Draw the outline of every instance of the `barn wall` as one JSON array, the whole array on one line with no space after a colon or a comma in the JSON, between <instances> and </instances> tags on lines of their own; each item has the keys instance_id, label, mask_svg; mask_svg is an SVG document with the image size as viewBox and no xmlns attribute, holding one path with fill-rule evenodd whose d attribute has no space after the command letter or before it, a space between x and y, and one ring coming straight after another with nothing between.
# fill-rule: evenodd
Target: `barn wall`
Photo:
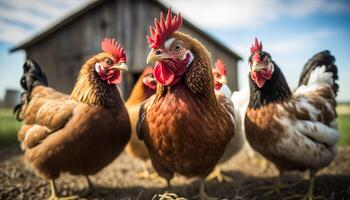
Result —
<instances>
[{"instance_id":1,"label":"barn wall","mask_svg":"<svg viewBox=\"0 0 350 200\"><path fill-rule=\"evenodd\" d=\"M134 82L132 72L141 72L145 66L145 62L149 51L148 43L145 37L149 32L149 24L153 24L154 17L158 17L161 9L156 3L150 3L149 1L135 0L128 1L121 0L117 1L106 1L90 10L55 32L26 49L27 57L36 60L42 66L48 77L50 85L56 89L63 92L70 93L73 87L81 66L89 57L101 51L100 46L101 39L106 36L114 37L125 47L129 69L129 73L124 73L121 88L126 98L129 94ZM203 37L197 32L184 25L182 31L192 35L204 43L212 55L213 64L217 58L223 59L228 68L228 83L231 89L237 90L237 62L236 58L216 46L210 41Z\"/></svg>"}]
</instances>

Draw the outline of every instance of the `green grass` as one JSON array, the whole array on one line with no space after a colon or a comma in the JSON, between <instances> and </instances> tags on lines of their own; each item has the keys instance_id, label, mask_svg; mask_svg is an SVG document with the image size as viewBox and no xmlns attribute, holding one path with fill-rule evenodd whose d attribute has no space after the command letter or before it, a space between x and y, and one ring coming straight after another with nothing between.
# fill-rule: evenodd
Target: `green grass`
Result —
<instances>
[{"instance_id":1,"label":"green grass","mask_svg":"<svg viewBox=\"0 0 350 200\"><path fill-rule=\"evenodd\" d=\"M342 146L349 146L350 144L350 113L346 114L339 114L338 119L338 126L340 133L340 140L339 145Z\"/></svg>"},{"instance_id":2,"label":"green grass","mask_svg":"<svg viewBox=\"0 0 350 200\"><path fill-rule=\"evenodd\" d=\"M19 123L21 122L17 122L13 114L11 109L0 109L0 148L6 146L8 146L17 142L17 132L21 124Z\"/></svg>"}]
</instances>

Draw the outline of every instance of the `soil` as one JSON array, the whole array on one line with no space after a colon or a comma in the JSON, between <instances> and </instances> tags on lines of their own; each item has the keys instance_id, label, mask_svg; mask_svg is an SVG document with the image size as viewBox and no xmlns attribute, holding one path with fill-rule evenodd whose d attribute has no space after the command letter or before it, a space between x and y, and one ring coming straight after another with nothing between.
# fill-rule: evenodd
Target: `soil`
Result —
<instances>
[{"instance_id":1,"label":"soil","mask_svg":"<svg viewBox=\"0 0 350 200\"><path fill-rule=\"evenodd\" d=\"M187 179L177 175L172 181L173 188L170 194L166 192L167 188L165 182L160 179L156 179L142 178L137 176L138 172L142 171L144 164L143 162L124 153L111 164L99 173L91 178L95 188L94 192L88 195L83 195L87 187L87 183L85 177L78 177L67 174L62 174L60 178L56 181L60 195L79 195L81 199L121 199L125 200L144 199L148 200L153 199L161 199L165 200L174 199L194 199L198 192L199 183L197 179ZM299 180L303 181L295 187L282 190L281 195L263 196L263 194L267 192L258 188L271 184L276 181L277 172L273 165L264 160L260 155L255 154L248 150L244 150L221 166L224 174L232 178L233 181L221 183L215 180L208 181L206 184L206 191L211 196L219 197L221 199L244 200L268 200L281 199L295 193L301 194L305 194L308 188L307 173L293 172L286 174L283 179L284 183L293 183ZM27 163L24 161L22 151L16 146L14 147L0 149L0 199L47 199L50 195L50 189L47 181L37 176ZM340 149L336 158L329 167L319 171L315 184L315 194L331 200L350 200L350 147L344 147Z\"/></svg>"}]
</instances>

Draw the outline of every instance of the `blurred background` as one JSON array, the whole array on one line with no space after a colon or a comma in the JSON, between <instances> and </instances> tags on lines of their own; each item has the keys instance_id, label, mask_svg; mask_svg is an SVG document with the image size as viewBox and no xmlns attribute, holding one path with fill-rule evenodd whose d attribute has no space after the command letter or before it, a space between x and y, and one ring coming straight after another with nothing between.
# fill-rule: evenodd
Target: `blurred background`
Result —
<instances>
[{"instance_id":1,"label":"blurred background","mask_svg":"<svg viewBox=\"0 0 350 200\"><path fill-rule=\"evenodd\" d=\"M22 65L27 57L37 60L48 76L49 84L56 89L69 93L72 88L80 67L87 58L100 51L100 41L105 36L115 37L126 49L130 71L126 74L121 88L126 99L134 83L144 68L148 47L145 37L154 17L159 17L159 11L164 10L171 4L174 12L181 12L185 19L183 31L195 36L206 45L212 54L212 61L222 57L228 68L229 85L234 91L247 85L249 48L255 37L262 40L264 49L271 54L273 59L283 71L291 87L297 86L297 82L304 63L317 52L327 49L335 55L340 77L339 83L340 89L338 100L339 125L341 133L341 141L339 145L350 145L350 64L350 1L340 0L247 0L243 1L233 0L150 0L146 1L102 0L98 1L86 0L14 0L10 1L0 0L0 148L16 143L16 132L20 124L14 120L11 109L18 101L20 94L19 80L22 73Z\"/></svg>"}]
</instances>

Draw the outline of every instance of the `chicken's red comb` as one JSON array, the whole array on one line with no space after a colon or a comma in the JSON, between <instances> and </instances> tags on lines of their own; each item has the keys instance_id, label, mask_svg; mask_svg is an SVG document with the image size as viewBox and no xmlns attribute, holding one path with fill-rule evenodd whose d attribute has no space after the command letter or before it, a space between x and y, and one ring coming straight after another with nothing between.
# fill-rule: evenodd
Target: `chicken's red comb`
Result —
<instances>
[{"instance_id":1,"label":"chicken's red comb","mask_svg":"<svg viewBox=\"0 0 350 200\"><path fill-rule=\"evenodd\" d=\"M158 22L157 18L154 19L155 27L150 26L150 30L151 36L147 35L147 39L152 49L153 48L159 48L171 34L178 30L181 26L183 22L183 20L180 13L176 16L173 17L172 14L171 7L169 7L166 19L164 19L164 15L162 11L160 15L160 19Z\"/></svg>"},{"instance_id":2,"label":"chicken's red comb","mask_svg":"<svg viewBox=\"0 0 350 200\"><path fill-rule=\"evenodd\" d=\"M111 53L113 56L117 61L118 62L126 62L126 57L124 48L114 39L106 37L106 38L103 39L101 43L101 47L104 52Z\"/></svg>"},{"instance_id":3,"label":"chicken's red comb","mask_svg":"<svg viewBox=\"0 0 350 200\"><path fill-rule=\"evenodd\" d=\"M254 43L250 48L250 50L252 54L262 51L263 46L262 45L261 41L260 40L260 44L257 38L255 38L255 42Z\"/></svg>"},{"instance_id":4,"label":"chicken's red comb","mask_svg":"<svg viewBox=\"0 0 350 200\"><path fill-rule=\"evenodd\" d=\"M224 62L220 59L218 59L215 64L215 69L222 75L226 76L226 66Z\"/></svg>"}]
</instances>

